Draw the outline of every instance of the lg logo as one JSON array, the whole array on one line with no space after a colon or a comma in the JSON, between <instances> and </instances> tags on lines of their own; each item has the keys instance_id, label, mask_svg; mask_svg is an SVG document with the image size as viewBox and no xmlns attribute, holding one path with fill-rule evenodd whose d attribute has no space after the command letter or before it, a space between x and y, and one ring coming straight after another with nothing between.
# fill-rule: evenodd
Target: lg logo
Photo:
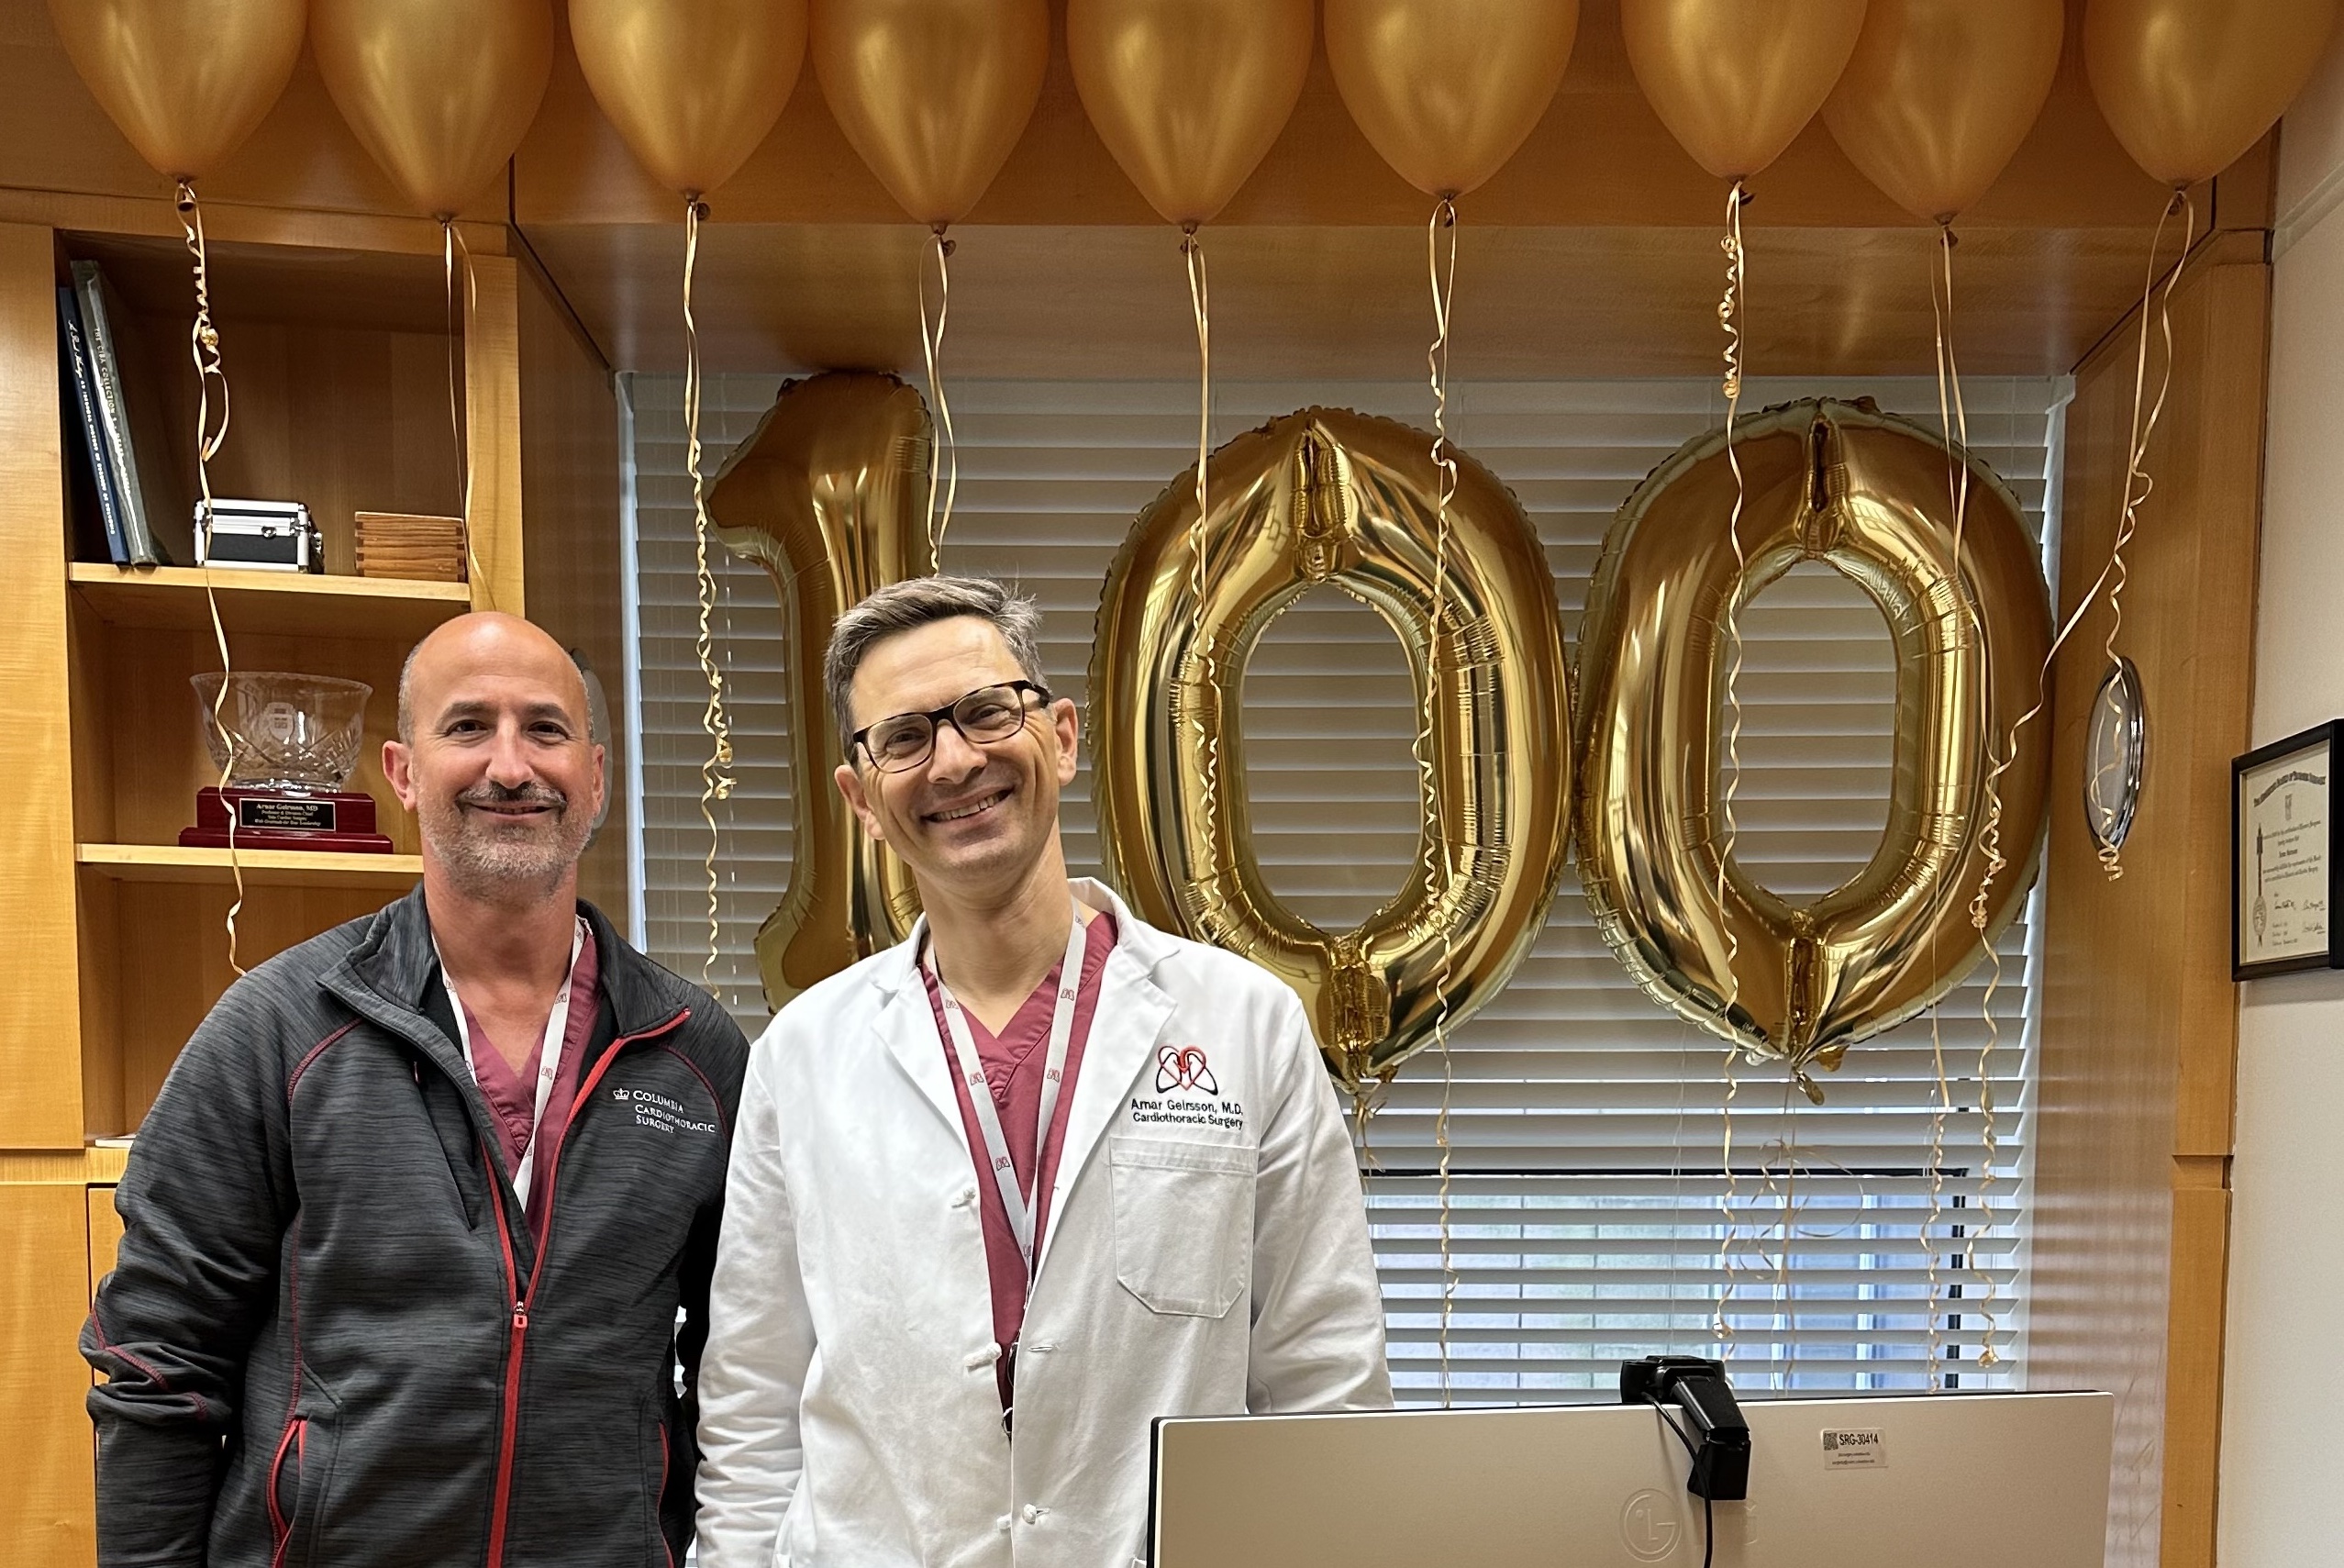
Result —
<instances>
[{"instance_id":1,"label":"lg logo","mask_svg":"<svg viewBox=\"0 0 2344 1568\"><path fill-rule=\"evenodd\" d=\"M1620 1525L1623 1542L1628 1552L1639 1562L1660 1562L1675 1553L1681 1533L1672 1500L1658 1491L1647 1489L1632 1494L1622 1509Z\"/></svg>"}]
</instances>

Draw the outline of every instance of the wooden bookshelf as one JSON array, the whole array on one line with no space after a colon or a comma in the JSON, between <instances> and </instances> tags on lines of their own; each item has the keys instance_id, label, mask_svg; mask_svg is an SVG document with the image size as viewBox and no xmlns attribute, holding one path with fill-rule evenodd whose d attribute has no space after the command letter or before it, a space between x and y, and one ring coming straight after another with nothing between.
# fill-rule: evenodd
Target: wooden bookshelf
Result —
<instances>
[{"instance_id":1,"label":"wooden bookshelf","mask_svg":"<svg viewBox=\"0 0 2344 1568\"><path fill-rule=\"evenodd\" d=\"M122 883L186 884L233 886L239 868L246 887L286 887L376 890L394 896L407 890L422 875L422 860L417 855L350 853L239 848L232 866L228 850L147 844L85 843L77 847L76 862L86 871Z\"/></svg>"},{"instance_id":2,"label":"wooden bookshelf","mask_svg":"<svg viewBox=\"0 0 2344 1568\"><path fill-rule=\"evenodd\" d=\"M472 590L467 584L279 573L230 568L122 568L107 563L72 562L67 574L75 596L101 620L111 626L209 632L211 624L206 592L207 579L228 632L415 641L439 624L472 607Z\"/></svg>"},{"instance_id":3,"label":"wooden bookshelf","mask_svg":"<svg viewBox=\"0 0 2344 1568\"><path fill-rule=\"evenodd\" d=\"M87 1568L95 1556L86 1372L74 1334L120 1232L110 1201L128 1154L90 1140L134 1134L185 1040L238 973L404 895L422 873L417 833L382 778L381 744L395 733L397 677L407 651L428 630L474 607L529 614L620 686L617 421L608 370L549 284L511 252L502 225L468 224L451 323L436 226L386 215L245 204L212 212L212 299L232 392L234 420L211 477L218 495L305 501L321 526L327 575L116 565L74 558L65 470L83 431L60 406L54 291L72 260L97 260L122 299L133 355L186 448L166 454L192 492L195 386L185 355L190 280L169 202L0 191L0 558L8 561L10 615L0 618L0 786L12 805L0 831L0 921L13 950L0 989L0 1241L13 1263L0 1287L0 1395L18 1418L0 1445L0 1562L16 1568ZM225 922L236 890L227 851L179 848L198 789L217 780L201 737L190 676L219 667L206 579L238 671L286 670L360 680L372 687L353 788L372 794L396 853L362 855L245 849L233 962ZM474 573L468 584L354 576L356 510L458 514L469 497ZM588 897L624 907L623 849L612 842L589 858Z\"/></svg>"}]
</instances>

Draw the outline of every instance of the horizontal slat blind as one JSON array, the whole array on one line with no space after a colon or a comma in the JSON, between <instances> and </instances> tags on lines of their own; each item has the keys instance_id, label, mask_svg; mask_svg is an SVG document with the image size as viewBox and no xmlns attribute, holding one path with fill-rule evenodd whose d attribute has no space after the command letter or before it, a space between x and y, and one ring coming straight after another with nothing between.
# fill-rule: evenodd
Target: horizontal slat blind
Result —
<instances>
[{"instance_id":1,"label":"horizontal slat blind","mask_svg":"<svg viewBox=\"0 0 2344 1568\"><path fill-rule=\"evenodd\" d=\"M1998 1151L1988 1162L1979 1084L1987 974L1982 970L1926 1018L1857 1047L1812 1106L1767 1065L1727 1068L1720 1045L1644 998L1598 939L1574 877L1567 873L1544 931L1507 989L1435 1052L1414 1059L1369 1127L1370 1194L1403 1397L1439 1396L1444 1282L1449 1288L1447 1388L1452 1399L1513 1401L1611 1383L1619 1358L1662 1349L1748 1360L1739 1377L1805 1387L1926 1386L1932 1342L1948 1382L2014 1386L2023 1365L2026 1119L2036 999L2027 914L2002 942L1998 1047L1985 1065ZM1298 913L1333 929L1357 924L1400 884L1416 840L1409 684L1398 643L1372 611L1323 588L1272 625L1245 678L1248 795L1264 876ZM967 383L952 387L962 475L946 566L1018 582L1042 604L1048 673L1056 690L1083 700L1100 584L1132 517L1193 460L1194 388L1183 384ZM1768 591L1748 613L1739 858L1764 884L1795 900L1835 887L1868 859L1886 816L1894 677L1885 624L1869 600L1828 567L1805 566ZM696 974L706 929L690 516L676 377L634 379L639 518L646 909L651 951ZM1604 532L1627 493L1679 444L1723 420L1723 400L1708 381L1465 384L1452 397L1453 437L1515 489L1546 544L1568 632L1574 633ZM790 789L783 623L763 571L721 559L717 643L728 673L742 786L721 806L719 994L752 1030L763 1018L750 941L787 881ZM1972 440L2040 525L2057 389L2052 382L1979 378L1966 385ZM1428 393L1416 384L1224 385L1216 392L1216 440L1314 401L1426 423ZM711 472L770 403L778 378L711 377L703 431ZM1932 383L1873 380L1834 384L1751 383L1744 408L1816 392L1868 395L1935 426ZM1087 764L1065 800L1068 858L1083 873L1098 863ZM1450 1155L1448 1271L1442 1269L1440 1154ZM1976 1365L1991 1289L1998 1366ZM1936 1113L1940 1054L1954 1110ZM1728 1288L1722 1341L1711 1324Z\"/></svg>"}]
</instances>

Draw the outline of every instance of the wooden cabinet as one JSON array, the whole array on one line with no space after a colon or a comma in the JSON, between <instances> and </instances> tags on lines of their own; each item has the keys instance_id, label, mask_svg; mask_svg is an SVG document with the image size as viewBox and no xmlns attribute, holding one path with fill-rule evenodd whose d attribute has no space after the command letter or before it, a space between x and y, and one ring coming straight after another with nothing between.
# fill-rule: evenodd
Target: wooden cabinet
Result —
<instances>
[{"instance_id":1,"label":"wooden cabinet","mask_svg":"<svg viewBox=\"0 0 2344 1568\"><path fill-rule=\"evenodd\" d=\"M547 283L506 249L502 227L467 225L451 292L436 224L245 206L212 215L211 298L232 400L227 443L210 471L215 495L306 501L324 532L326 576L182 568L133 571L72 558L65 464L81 435L60 406L54 289L73 259L99 261L135 326L136 370L156 389L187 494L194 494L195 379L187 351L193 283L168 204L0 191L0 545L11 613L0 620L0 928L10 939L0 986L0 1395L12 1418L0 1444L0 1561L19 1568L83 1568L94 1560L92 1449L77 1333L121 1232L110 1201L126 1156L91 1140L134 1134L187 1036L232 979L225 919L237 888L227 851L179 848L199 787L217 779L202 743L189 676L218 666L214 605L236 670L285 669L360 679L373 686L356 788L371 792L396 852L383 857L244 850L236 955L244 967L404 894L421 873L417 833L383 781L380 743L394 732L396 683L407 650L430 628L476 606L531 614L621 687L617 417L607 370ZM356 510L460 513L469 498L474 568L470 584L391 582L353 577ZM590 855L587 896L624 909L625 863L615 837Z\"/></svg>"}]
</instances>

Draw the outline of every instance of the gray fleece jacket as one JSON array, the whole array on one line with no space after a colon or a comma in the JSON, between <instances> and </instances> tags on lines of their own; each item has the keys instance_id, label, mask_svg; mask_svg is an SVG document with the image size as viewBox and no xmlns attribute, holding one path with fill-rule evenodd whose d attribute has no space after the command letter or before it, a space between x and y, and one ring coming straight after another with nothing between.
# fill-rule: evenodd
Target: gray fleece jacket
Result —
<instances>
[{"instance_id":1,"label":"gray fleece jacket","mask_svg":"<svg viewBox=\"0 0 2344 1568\"><path fill-rule=\"evenodd\" d=\"M709 997L627 946L600 913L584 905L600 956L599 1006L565 1139L537 1155L553 1162L542 1256L504 1167L488 1111L458 1046L418 889L397 904L283 952L232 986L183 1051L139 1134L116 1197L126 1232L83 1334L83 1354L107 1378L88 1397L97 1433L100 1568L662 1568L682 1559L693 1528L693 1400L732 1123L747 1053L739 1030Z\"/></svg>"}]
</instances>

